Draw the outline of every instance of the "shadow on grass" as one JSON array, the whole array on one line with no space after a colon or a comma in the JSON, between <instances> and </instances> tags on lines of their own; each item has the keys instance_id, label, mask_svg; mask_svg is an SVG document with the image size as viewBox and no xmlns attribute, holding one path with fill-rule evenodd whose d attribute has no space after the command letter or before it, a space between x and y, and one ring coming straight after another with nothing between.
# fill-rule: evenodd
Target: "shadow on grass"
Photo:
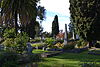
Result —
<instances>
[{"instance_id":1,"label":"shadow on grass","mask_svg":"<svg viewBox=\"0 0 100 67\"><path fill-rule=\"evenodd\" d=\"M43 60L39 63L40 66L38 67L82 67L80 66L84 63L91 63L95 62L96 64L100 64L100 56L94 55L90 55L89 56L88 51L80 53L65 53L61 54L58 56L51 57L47 58L43 58L45 59Z\"/></svg>"},{"instance_id":2,"label":"shadow on grass","mask_svg":"<svg viewBox=\"0 0 100 67\"><path fill-rule=\"evenodd\" d=\"M85 61L94 62L92 61L100 62L100 56L94 55L92 55L88 54L88 51L80 53L64 53L58 56L54 56L53 58L65 59L69 59L81 61Z\"/></svg>"}]
</instances>

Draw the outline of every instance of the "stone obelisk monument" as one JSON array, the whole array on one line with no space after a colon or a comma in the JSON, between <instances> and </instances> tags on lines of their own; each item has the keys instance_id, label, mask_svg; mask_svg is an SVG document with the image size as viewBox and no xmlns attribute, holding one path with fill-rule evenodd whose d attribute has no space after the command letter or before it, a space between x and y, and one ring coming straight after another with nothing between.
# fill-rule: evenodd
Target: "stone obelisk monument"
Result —
<instances>
[{"instance_id":1,"label":"stone obelisk monument","mask_svg":"<svg viewBox=\"0 0 100 67\"><path fill-rule=\"evenodd\" d=\"M72 32L73 36L73 40L75 40L75 38L74 31Z\"/></svg>"},{"instance_id":2,"label":"stone obelisk monument","mask_svg":"<svg viewBox=\"0 0 100 67\"><path fill-rule=\"evenodd\" d=\"M67 24L65 24L65 30L64 41L64 46L67 45L68 38L67 33Z\"/></svg>"}]
</instances>

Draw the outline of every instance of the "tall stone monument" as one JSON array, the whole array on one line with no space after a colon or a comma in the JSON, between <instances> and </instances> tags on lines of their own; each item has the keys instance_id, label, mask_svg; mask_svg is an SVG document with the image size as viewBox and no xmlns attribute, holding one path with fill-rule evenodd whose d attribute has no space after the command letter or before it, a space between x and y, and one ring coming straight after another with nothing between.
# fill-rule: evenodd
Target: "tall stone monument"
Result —
<instances>
[{"instance_id":1,"label":"tall stone monument","mask_svg":"<svg viewBox=\"0 0 100 67\"><path fill-rule=\"evenodd\" d=\"M72 32L73 36L73 40L75 40L75 38L74 31Z\"/></svg>"},{"instance_id":2,"label":"tall stone monument","mask_svg":"<svg viewBox=\"0 0 100 67\"><path fill-rule=\"evenodd\" d=\"M64 41L64 46L67 45L68 38L67 33L67 24L65 24L65 30Z\"/></svg>"}]
</instances>

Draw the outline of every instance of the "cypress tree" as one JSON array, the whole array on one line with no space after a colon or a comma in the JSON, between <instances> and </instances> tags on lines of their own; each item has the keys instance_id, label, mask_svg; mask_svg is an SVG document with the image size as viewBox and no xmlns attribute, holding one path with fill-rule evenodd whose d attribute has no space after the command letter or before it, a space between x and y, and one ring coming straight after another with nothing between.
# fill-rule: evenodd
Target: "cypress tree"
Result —
<instances>
[{"instance_id":1,"label":"cypress tree","mask_svg":"<svg viewBox=\"0 0 100 67\"><path fill-rule=\"evenodd\" d=\"M58 17L56 14L55 17L52 23L52 36L56 37L55 36L59 33L59 28Z\"/></svg>"}]
</instances>

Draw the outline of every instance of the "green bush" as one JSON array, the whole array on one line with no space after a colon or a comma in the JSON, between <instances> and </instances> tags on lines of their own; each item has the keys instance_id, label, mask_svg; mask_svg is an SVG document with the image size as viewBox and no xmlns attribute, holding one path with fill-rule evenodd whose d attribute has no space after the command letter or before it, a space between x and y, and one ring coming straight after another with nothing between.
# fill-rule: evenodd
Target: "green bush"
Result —
<instances>
[{"instance_id":1,"label":"green bush","mask_svg":"<svg viewBox=\"0 0 100 67\"><path fill-rule=\"evenodd\" d=\"M9 47L15 46L14 45L14 38L6 38L6 40L1 44L4 44L4 46Z\"/></svg>"},{"instance_id":2,"label":"green bush","mask_svg":"<svg viewBox=\"0 0 100 67\"><path fill-rule=\"evenodd\" d=\"M73 49L75 48L75 45L68 45L70 44L66 45L62 48L66 50Z\"/></svg>"},{"instance_id":3,"label":"green bush","mask_svg":"<svg viewBox=\"0 0 100 67\"><path fill-rule=\"evenodd\" d=\"M40 42L42 40L39 38L35 39L31 39L30 42Z\"/></svg>"},{"instance_id":4,"label":"green bush","mask_svg":"<svg viewBox=\"0 0 100 67\"><path fill-rule=\"evenodd\" d=\"M18 34L16 38L15 37L14 42L15 46L14 46L16 51L20 53L23 53L24 50L26 50L26 46L28 46L26 44L29 40L29 38L27 34L25 33L21 33L23 34Z\"/></svg>"},{"instance_id":5,"label":"green bush","mask_svg":"<svg viewBox=\"0 0 100 67\"><path fill-rule=\"evenodd\" d=\"M77 45L78 48L86 46L88 42L85 41L81 39L79 40L78 40L76 45Z\"/></svg>"},{"instance_id":6,"label":"green bush","mask_svg":"<svg viewBox=\"0 0 100 67\"><path fill-rule=\"evenodd\" d=\"M18 65L13 61L8 61L4 63L2 67L18 67Z\"/></svg>"},{"instance_id":7,"label":"green bush","mask_svg":"<svg viewBox=\"0 0 100 67\"><path fill-rule=\"evenodd\" d=\"M17 67L17 65L18 55L16 53L7 51L8 52L3 52L5 53L0 54L0 67Z\"/></svg>"},{"instance_id":8,"label":"green bush","mask_svg":"<svg viewBox=\"0 0 100 67\"><path fill-rule=\"evenodd\" d=\"M15 51L19 53L23 53L24 51L25 49L26 51L26 44L29 40L29 39L28 35L24 32L23 33L19 33L13 38L6 37L8 38L5 37L5 39L3 43L2 43L6 48L6 50L13 51ZM14 33L13 30L12 32Z\"/></svg>"},{"instance_id":9,"label":"green bush","mask_svg":"<svg viewBox=\"0 0 100 67\"><path fill-rule=\"evenodd\" d=\"M8 28L4 30L4 35L3 33L4 41L1 43L6 47L8 47L5 49L10 49L14 46L14 38L16 37L15 33L15 29L13 27L12 29ZM11 47L11 48L10 48L10 47Z\"/></svg>"},{"instance_id":10,"label":"green bush","mask_svg":"<svg viewBox=\"0 0 100 67\"><path fill-rule=\"evenodd\" d=\"M57 46L53 46L50 48L54 49L58 49L58 47Z\"/></svg>"},{"instance_id":11,"label":"green bush","mask_svg":"<svg viewBox=\"0 0 100 67\"><path fill-rule=\"evenodd\" d=\"M39 47L46 46L46 44L44 43L36 43L31 45L34 47Z\"/></svg>"},{"instance_id":12,"label":"green bush","mask_svg":"<svg viewBox=\"0 0 100 67\"><path fill-rule=\"evenodd\" d=\"M3 36L5 38L15 38L16 34L15 33L15 29L14 28L10 29L9 28L5 29Z\"/></svg>"},{"instance_id":13,"label":"green bush","mask_svg":"<svg viewBox=\"0 0 100 67\"><path fill-rule=\"evenodd\" d=\"M63 43L65 41L63 40L57 40L57 42Z\"/></svg>"},{"instance_id":14,"label":"green bush","mask_svg":"<svg viewBox=\"0 0 100 67\"><path fill-rule=\"evenodd\" d=\"M51 46L49 47L53 46L53 42L57 41L56 40L52 38L46 38L44 42L47 44L49 45L47 46Z\"/></svg>"},{"instance_id":15,"label":"green bush","mask_svg":"<svg viewBox=\"0 0 100 67\"><path fill-rule=\"evenodd\" d=\"M41 60L41 56L38 54L32 54L34 55L29 55L31 63L32 62L37 62Z\"/></svg>"}]
</instances>

